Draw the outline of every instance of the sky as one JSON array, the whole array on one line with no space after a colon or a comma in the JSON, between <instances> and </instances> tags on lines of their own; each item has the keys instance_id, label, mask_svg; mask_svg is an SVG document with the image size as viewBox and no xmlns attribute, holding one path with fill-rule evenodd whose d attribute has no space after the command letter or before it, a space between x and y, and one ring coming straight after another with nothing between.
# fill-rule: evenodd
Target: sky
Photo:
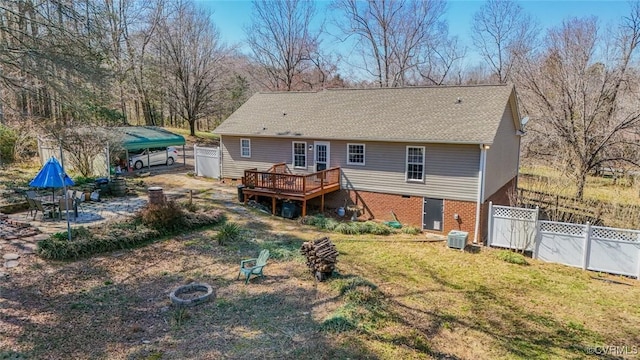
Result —
<instances>
[{"instance_id":1,"label":"sky","mask_svg":"<svg viewBox=\"0 0 640 360\"><path fill-rule=\"evenodd\" d=\"M626 0L576 1L561 0L557 1L535 1L518 1L525 11L538 21L539 25L544 29L560 25L564 19L576 17L596 16L601 25L605 25L617 23L621 17L626 16L629 8ZM196 0L196 3L212 11L212 19L218 28L222 38L228 45L241 44L245 36L243 26L250 23L251 15L251 2L247 0ZM473 50L470 35L471 22L473 15L483 3L483 1L463 1L449 0L446 17L451 35L457 35L463 45L470 47L467 53L468 61L472 66L481 61L477 53ZM332 38L327 38L323 44L330 49L343 49L345 45L339 43ZM323 14L330 2L329 0L317 1L319 13ZM244 52L248 52L248 48L241 46L240 49Z\"/></svg>"}]
</instances>

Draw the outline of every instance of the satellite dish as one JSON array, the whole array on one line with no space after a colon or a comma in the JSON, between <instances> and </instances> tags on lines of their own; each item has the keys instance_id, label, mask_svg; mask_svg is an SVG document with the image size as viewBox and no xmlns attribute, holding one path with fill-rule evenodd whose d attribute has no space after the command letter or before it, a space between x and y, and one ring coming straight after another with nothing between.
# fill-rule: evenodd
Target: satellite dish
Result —
<instances>
[{"instance_id":1,"label":"satellite dish","mask_svg":"<svg viewBox=\"0 0 640 360\"><path fill-rule=\"evenodd\" d=\"M522 117L521 122L520 120L522 126L526 125L529 120L529 117L527 116L523 118Z\"/></svg>"}]
</instances>

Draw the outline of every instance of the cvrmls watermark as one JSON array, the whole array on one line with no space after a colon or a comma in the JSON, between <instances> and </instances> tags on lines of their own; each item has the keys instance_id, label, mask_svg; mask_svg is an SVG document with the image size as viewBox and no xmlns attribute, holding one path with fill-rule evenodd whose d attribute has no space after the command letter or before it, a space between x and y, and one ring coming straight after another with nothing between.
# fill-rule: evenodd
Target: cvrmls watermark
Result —
<instances>
[{"instance_id":1,"label":"cvrmls watermark","mask_svg":"<svg viewBox=\"0 0 640 360\"><path fill-rule=\"evenodd\" d=\"M601 346L593 346L586 349L587 354L600 355L611 355L615 356L636 355L640 354L640 347L636 346L618 345L605 345Z\"/></svg>"}]
</instances>

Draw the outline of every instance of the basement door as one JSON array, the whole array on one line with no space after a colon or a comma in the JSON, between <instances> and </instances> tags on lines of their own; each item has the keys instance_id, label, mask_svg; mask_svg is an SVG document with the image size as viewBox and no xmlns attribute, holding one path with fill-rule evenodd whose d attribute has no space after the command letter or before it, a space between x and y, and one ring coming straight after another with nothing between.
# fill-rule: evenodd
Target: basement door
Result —
<instances>
[{"instance_id":1,"label":"basement door","mask_svg":"<svg viewBox=\"0 0 640 360\"><path fill-rule=\"evenodd\" d=\"M426 230L442 231L443 227L443 199L424 198L423 211L423 229Z\"/></svg>"}]
</instances>

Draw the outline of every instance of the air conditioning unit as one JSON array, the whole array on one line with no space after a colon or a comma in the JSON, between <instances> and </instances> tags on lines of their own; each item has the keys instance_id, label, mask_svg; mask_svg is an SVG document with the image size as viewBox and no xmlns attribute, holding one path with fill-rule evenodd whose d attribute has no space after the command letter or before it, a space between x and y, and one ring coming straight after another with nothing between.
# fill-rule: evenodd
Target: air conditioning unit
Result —
<instances>
[{"instance_id":1,"label":"air conditioning unit","mask_svg":"<svg viewBox=\"0 0 640 360\"><path fill-rule=\"evenodd\" d=\"M447 246L450 248L460 249L462 250L465 248L468 236L468 232L453 230L448 233L447 240Z\"/></svg>"}]
</instances>

